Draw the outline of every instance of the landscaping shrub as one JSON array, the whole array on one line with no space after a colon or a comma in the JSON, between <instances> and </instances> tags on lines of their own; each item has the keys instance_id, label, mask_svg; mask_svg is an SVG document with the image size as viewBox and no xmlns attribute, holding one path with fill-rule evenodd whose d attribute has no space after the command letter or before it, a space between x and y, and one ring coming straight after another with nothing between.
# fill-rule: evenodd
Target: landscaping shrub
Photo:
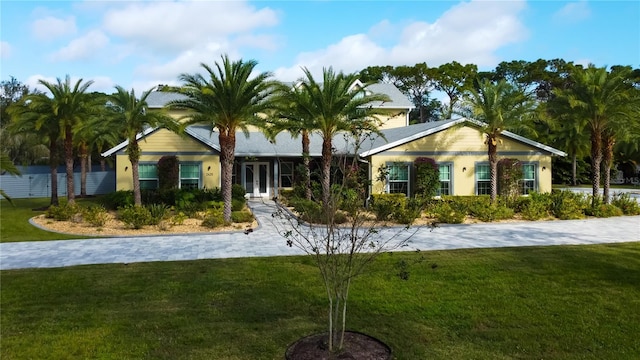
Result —
<instances>
[{"instance_id":1,"label":"landscaping shrub","mask_svg":"<svg viewBox=\"0 0 640 360\"><path fill-rule=\"evenodd\" d=\"M602 218L617 216L622 216L624 212L613 204L599 204L591 209L591 213L590 215Z\"/></svg>"},{"instance_id":2,"label":"landscaping shrub","mask_svg":"<svg viewBox=\"0 0 640 360\"><path fill-rule=\"evenodd\" d=\"M232 201L232 211L241 211L245 208L246 202L247 201L243 198L241 199L233 198Z\"/></svg>"},{"instance_id":3,"label":"landscaping shrub","mask_svg":"<svg viewBox=\"0 0 640 360\"><path fill-rule=\"evenodd\" d=\"M151 221L151 213L146 207L130 205L120 209L118 213L118 217L125 225L134 229L140 229L146 225L149 225Z\"/></svg>"},{"instance_id":4,"label":"landscaping shrub","mask_svg":"<svg viewBox=\"0 0 640 360\"><path fill-rule=\"evenodd\" d=\"M500 195L502 195L507 202L507 206L513 207L515 202L521 193L520 188L520 183L523 178L523 169L519 160L515 159L503 159L498 162L498 190Z\"/></svg>"},{"instance_id":5,"label":"landscaping shrub","mask_svg":"<svg viewBox=\"0 0 640 360\"><path fill-rule=\"evenodd\" d=\"M406 208L407 202L407 197L403 194L375 194L371 196L371 201L370 208L375 214L377 220L382 221L389 220L395 212L400 211Z\"/></svg>"},{"instance_id":6,"label":"landscaping shrub","mask_svg":"<svg viewBox=\"0 0 640 360\"><path fill-rule=\"evenodd\" d=\"M301 198L294 198L289 201L289 203L300 216L302 220L313 223L326 223L326 219L325 215L322 210L322 206L314 201Z\"/></svg>"},{"instance_id":7,"label":"landscaping shrub","mask_svg":"<svg viewBox=\"0 0 640 360\"><path fill-rule=\"evenodd\" d=\"M157 164L157 170L159 185L159 189L164 190L177 188L179 183L179 160L177 156L173 155L167 155L160 158Z\"/></svg>"},{"instance_id":8,"label":"landscaping shrub","mask_svg":"<svg viewBox=\"0 0 640 360\"><path fill-rule=\"evenodd\" d=\"M104 206L100 205L94 205L85 209L83 216L84 220L94 227L100 227L104 226L109 218L109 215L107 211Z\"/></svg>"},{"instance_id":9,"label":"landscaping shrub","mask_svg":"<svg viewBox=\"0 0 640 360\"><path fill-rule=\"evenodd\" d=\"M611 204L617 207L622 211L624 215L640 215L640 204L627 193L619 193L613 195L612 199Z\"/></svg>"},{"instance_id":10,"label":"landscaping shrub","mask_svg":"<svg viewBox=\"0 0 640 360\"><path fill-rule=\"evenodd\" d=\"M57 221L66 221L73 220L74 216L81 213L80 207L76 204L63 203L63 204L57 206L52 204L47 210L45 214L46 218L52 218Z\"/></svg>"},{"instance_id":11,"label":"landscaping shrub","mask_svg":"<svg viewBox=\"0 0 640 360\"><path fill-rule=\"evenodd\" d=\"M255 219L254 218L251 212L246 210L241 210L243 211L232 211L231 216L231 218L232 222L237 223L242 223L251 222Z\"/></svg>"},{"instance_id":12,"label":"landscaping shrub","mask_svg":"<svg viewBox=\"0 0 640 360\"><path fill-rule=\"evenodd\" d=\"M107 209L114 210L135 204L134 201L133 191L123 190L119 190L101 197L101 202Z\"/></svg>"},{"instance_id":13,"label":"landscaping shrub","mask_svg":"<svg viewBox=\"0 0 640 360\"><path fill-rule=\"evenodd\" d=\"M463 223L466 217L466 213L453 208L449 202L443 201L434 206L432 215L435 217L436 221L441 223L458 224Z\"/></svg>"},{"instance_id":14,"label":"landscaping shrub","mask_svg":"<svg viewBox=\"0 0 640 360\"><path fill-rule=\"evenodd\" d=\"M473 216L480 220L484 222L492 222L492 221L509 219L513 218L514 212L511 208L506 207L505 205L499 204L495 204L485 207L481 206L475 207L473 212Z\"/></svg>"},{"instance_id":15,"label":"landscaping shrub","mask_svg":"<svg viewBox=\"0 0 640 360\"><path fill-rule=\"evenodd\" d=\"M542 194L535 192L531 192L528 197L522 199L521 203L521 207L519 211L524 219L532 221L541 219L545 218L549 216L549 209L551 202L551 197L547 194Z\"/></svg>"},{"instance_id":16,"label":"landscaping shrub","mask_svg":"<svg viewBox=\"0 0 640 360\"><path fill-rule=\"evenodd\" d=\"M149 211L151 217L149 223L151 225L157 225L163 220L167 218L170 214L170 209L167 205L163 204L151 204L145 206Z\"/></svg>"},{"instance_id":17,"label":"landscaping shrub","mask_svg":"<svg viewBox=\"0 0 640 360\"><path fill-rule=\"evenodd\" d=\"M414 165L416 173L416 177L415 190L417 195L429 198L435 196L440 186L439 171L439 167L434 159L426 157L419 157L414 160Z\"/></svg>"},{"instance_id":18,"label":"landscaping shrub","mask_svg":"<svg viewBox=\"0 0 640 360\"><path fill-rule=\"evenodd\" d=\"M245 200L246 192L246 190L242 185L238 184L233 184L232 187L232 199L236 199L241 200L239 199Z\"/></svg>"},{"instance_id":19,"label":"landscaping shrub","mask_svg":"<svg viewBox=\"0 0 640 360\"><path fill-rule=\"evenodd\" d=\"M188 218L186 214L183 212L177 212L177 213L173 215L170 219L171 226L172 225L183 225L185 220Z\"/></svg>"},{"instance_id":20,"label":"landscaping shrub","mask_svg":"<svg viewBox=\"0 0 640 360\"><path fill-rule=\"evenodd\" d=\"M562 220L575 219L579 219L584 217L585 211L589 206L588 201L582 194L578 194L568 190L561 190L563 191L554 190L551 195L551 200L550 209L552 214L556 217Z\"/></svg>"},{"instance_id":21,"label":"landscaping shrub","mask_svg":"<svg viewBox=\"0 0 640 360\"><path fill-rule=\"evenodd\" d=\"M207 210L202 222L202 226L209 228L214 228L219 227L225 225L223 213L223 207L220 202L219 206L215 206Z\"/></svg>"}]
</instances>

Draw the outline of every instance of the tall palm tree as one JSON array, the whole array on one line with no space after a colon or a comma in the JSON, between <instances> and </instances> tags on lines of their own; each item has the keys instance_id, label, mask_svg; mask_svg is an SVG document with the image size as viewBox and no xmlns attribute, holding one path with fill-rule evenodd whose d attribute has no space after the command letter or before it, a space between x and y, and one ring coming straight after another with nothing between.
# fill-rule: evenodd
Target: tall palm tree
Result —
<instances>
[{"instance_id":1,"label":"tall palm tree","mask_svg":"<svg viewBox=\"0 0 640 360\"><path fill-rule=\"evenodd\" d=\"M270 112L276 106L273 96L277 82L270 80L273 75L269 72L260 73L254 76L253 72L258 63L254 60L242 61L244 60L231 61L227 55L223 55L221 63L216 62L214 68L202 63L202 68L206 71L206 75L198 74L180 74L180 80L184 83L183 88L187 99L174 101L167 105L171 108L180 108L190 110L190 114L185 116L185 125L199 123L207 124L219 132L221 171L221 189L224 205L223 213L225 222L231 221L231 201L232 173L235 156L236 131L241 130L248 136L248 125L264 126L264 120L258 115Z\"/></svg>"},{"instance_id":2,"label":"tall palm tree","mask_svg":"<svg viewBox=\"0 0 640 360\"><path fill-rule=\"evenodd\" d=\"M592 190L594 205L600 192L601 168L603 161L606 168L604 201L609 202L608 175L615 141L621 134L630 130L628 126L630 121L637 121L637 117L640 101L637 94L637 90L632 88L627 82L628 79L623 71L608 72L606 68L600 68L590 65L585 69L577 68L572 71L571 75L574 83L572 87L555 91L560 101L564 101L580 120L580 126L588 131L590 136L591 148Z\"/></svg>"},{"instance_id":3,"label":"tall palm tree","mask_svg":"<svg viewBox=\"0 0 640 360\"><path fill-rule=\"evenodd\" d=\"M377 127L379 121L376 116L381 113L381 109L372 107L372 103L389 101L388 95L374 94L367 91L368 84L363 84L362 88L353 88L354 83L358 80L357 74L345 74L343 72L335 73L331 67L323 69L323 82L317 82L307 68L303 68L305 76L300 83L300 92L305 94L297 97L297 112L302 118L309 119L313 124L312 129L319 132L322 138L322 154L321 165L322 177L321 181L322 189L322 201L325 209L330 209L330 174L332 158L332 139L340 132L346 131L356 134L362 131L377 132Z\"/></svg>"},{"instance_id":4,"label":"tall palm tree","mask_svg":"<svg viewBox=\"0 0 640 360\"><path fill-rule=\"evenodd\" d=\"M42 93L36 93L27 96L9 107L8 112L13 120L7 129L13 134L33 134L48 142L48 153L51 182L51 194L50 205L59 205L58 190L58 180L57 169L60 162L59 143L61 139L59 118L55 115L53 99Z\"/></svg>"},{"instance_id":5,"label":"tall palm tree","mask_svg":"<svg viewBox=\"0 0 640 360\"><path fill-rule=\"evenodd\" d=\"M277 96L278 108L276 114L272 117L270 126L268 129L268 136L274 139L277 134L284 131L289 132L293 138L301 137L302 155L304 171L305 171L304 178L305 198L310 201L312 197L310 162L310 134L313 129L313 119L309 118L307 112L298 105L308 103L308 92L303 91L297 86L293 87L283 84L279 87Z\"/></svg>"},{"instance_id":6,"label":"tall palm tree","mask_svg":"<svg viewBox=\"0 0 640 360\"><path fill-rule=\"evenodd\" d=\"M116 86L116 92L109 97L108 107L110 111L109 122L122 137L126 138L128 142L127 151L128 157L131 163L133 181L134 203L137 207L142 205L139 178L139 171L140 147L138 141L138 135L148 128L164 127L172 131L179 131L179 124L171 117L159 111L148 111L147 99L153 88L144 92L138 100L133 89L129 92L120 86Z\"/></svg>"},{"instance_id":7,"label":"tall palm tree","mask_svg":"<svg viewBox=\"0 0 640 360\"><path fill-rule=\"evenodd\" d=\"M56 83L51 83L44 80L39 80L38 83L44 86L51 92L52 98L52 108L54 116L58 119L62 130L61 132L64 140L64 151L66 175L67 197L68 203L72 204L75 203L74 181L74 173L73 169L74 157L73 128L83 121L87 114L89 104L87 90L93 83L93 81L88 81L83 84L83 79L80 79L72 86L70 78L67 74L64 83L59 77Z\"/></svg>"},{"instance_id":8,"label":"tall palm tree","mask_svg":"<svg viewBox=\"0 0 640 360\"><path fill-rule=\"evenodd\" d=\"M481 130L485 137L490 167L491 203L495 202L497 195L497 169L498 159L497 154L500 134L505 130L519 132L532 131L529 121L529 117L535 109L535 105L532 99L522 91L504 80L495 83L487 79L477 81L477 86L468 92L463 106L464 114L483 123Z\"/></svg>"}]
</instances>

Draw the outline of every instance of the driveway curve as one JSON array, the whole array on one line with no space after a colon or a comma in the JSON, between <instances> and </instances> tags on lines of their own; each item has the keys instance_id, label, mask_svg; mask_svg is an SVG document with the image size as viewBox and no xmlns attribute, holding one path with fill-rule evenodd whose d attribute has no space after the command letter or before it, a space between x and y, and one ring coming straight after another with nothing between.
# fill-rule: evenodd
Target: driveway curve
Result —
<instances>
[{"instance_id":1,"label":"driveway curve","mask_svg":"<svg viewBox=\"0 0 640 360\"><path fill-rule=\"evenodd\" d=\"M0 270L28 268L47 268L94 264L150 262L155 261L179 261L204 259L301 255L301 250L289 247L273 225L271 215L275 210L275 204L270 201L251 200L249 204L260 226L252 232L215 233L161 236L100 238L76 240L0 243ZM411 239L410 246L401 249L405 251L418 249L422 251L450 249L592 244L640 241L640 216L624 216L620 217L578 220L494 223L463 225L442 225L434 230L420 229Z\"/></svg>"}]
</instances>

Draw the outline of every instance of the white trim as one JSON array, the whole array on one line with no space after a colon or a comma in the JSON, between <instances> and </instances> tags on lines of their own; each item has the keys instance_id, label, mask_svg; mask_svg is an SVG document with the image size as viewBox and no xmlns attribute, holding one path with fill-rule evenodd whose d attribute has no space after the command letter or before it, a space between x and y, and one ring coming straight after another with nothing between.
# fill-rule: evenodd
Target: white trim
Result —
<instances>
[{"instance_id":1,"label":"white trim","mask_svg":"<svg viewBox=\"0 0 640 360\"><path fill-rule=\"evenodd\" d=\"M124 148L128 145L128 140L126 140L105 152L100 155L103 157L107 157L120 150ZM149 128L140 133L139 132L136 136L136 140L140 140L141 138L145 137L150 134L157 130L159 128Z\"/></svg>"}]
</instances>

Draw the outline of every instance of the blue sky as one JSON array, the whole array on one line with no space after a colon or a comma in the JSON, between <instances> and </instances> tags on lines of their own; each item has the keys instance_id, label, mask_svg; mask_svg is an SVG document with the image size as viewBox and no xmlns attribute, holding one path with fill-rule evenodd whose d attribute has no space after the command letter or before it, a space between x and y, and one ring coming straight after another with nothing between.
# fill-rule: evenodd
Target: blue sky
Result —
<instances>
[{"instance_id":1,"label":"blue sky","mask_svg":"<svg viewBox=\"0 0 640 360\"><path fill-rule=\"evenodd\" d=\"M142 91L158 84L179 85L178 74L200 72L200 63L214 64L224 52L233 58L256 59L260 71L272 71L278 79L290 81L302 76L301 66L307 67L316 75L329 66L349 73L374 65L412 65L422 61L433 67L454 60L464 64L473 62L482 70L492 70L500 61L549 59L560 58L582 64L592 63L598 66L625 65L640 67L640 1L416 1L131 1L2 1L0 5L0 74L3 81L12 76L34 88L40 78L49 81L67 76L95 81L90 90L112 92L115 85Z\"/></svg>"}]
</instances>

